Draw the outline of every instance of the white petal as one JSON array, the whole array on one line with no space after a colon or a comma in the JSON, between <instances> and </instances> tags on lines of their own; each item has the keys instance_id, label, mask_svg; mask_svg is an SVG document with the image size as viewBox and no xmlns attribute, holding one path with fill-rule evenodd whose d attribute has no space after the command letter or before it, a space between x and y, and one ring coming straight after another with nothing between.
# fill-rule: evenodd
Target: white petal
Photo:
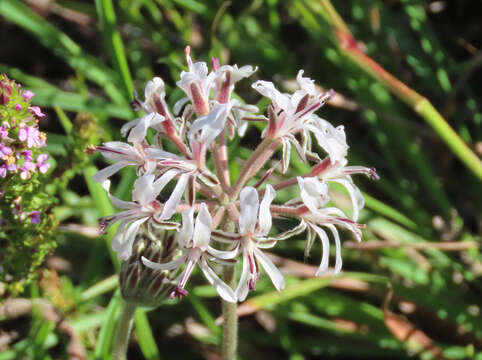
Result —
<instances>
[{"instance_id":1,"label":"white petal","mask_svg":"<svg viewBox=\"0 0 482 360\"><path fill-rule=\"evenodd\" d=\"M200 266L206 278L224 300L229 302L236 303L237 299L236 295L232 289L226 283L221 280L209 265L204 257L201 257L201 261Z\"/></svg>"},{"instance_id":2,"label":"white petal","mask_svg":"<svg viewBox=\"0 0 482 360\"><path fill-rule=\"evenodd\" d=\"M156 196L153 197L153 188L154 174L146 175L140 177L135 181L132 192L132 199L142 205L146 205L155 199Z\"/></svg>"},{"instance_id":3,"label":"white petal","mask_svg":"<svg viewBox=\"0 0 482 360\"><path fill-rule=\"evenodd\" d=\"M216 103L208 114L197 119L192 123L190 131L188 136L192 138L197 131L202 132L197 140L201 143L209 145L224 128L228 114L231 108L231 103L226 103L222 104Z\"/></svg>"},{"instance_id":4,"label":"white petal","mask_svg":"<svg viewBox=\"0 0 482 360\"><path fill-rule=\"evenodd\" d=\"M311 227L315 230L319 237L321 242L322 242L322 260L320 265L315 274L316 276L320 276L322 274L328 269L329 261L329 240L327 236L325 231L319 227L315 225L311 224Z\"/></svg>"},{"instance_id":5,"label":"white petal","mask_svg":"<svg viewBox=\"0 0 482 360\"><path fill-rule=\"evenodd\" d=\"M113 250L117 252L119 259L126 260L129 258L132 252L132 246L139 229L139 227L149 218L145 217L133 222L127 226L123 227L121 232L117 232L112 241L112 246Z\"/></svg>"},{"instance_id":6,"label":"white petal","mask_svg":"<svg viewBox=\"0 0 482 360\"><path fill-rule=\"evenodd\" d=\"M349 177L347 178L351 180L343 179L333 179L332 181L339 183L345 187L349 193L352 203L353 209L353 213L352 220L357 222L359 212L364 206L364 198L361 192L354 184Z\"/></svg>"},{"instance_id":7,"label":"white petal","mask_svg":"<svg viewBox=\"0 0 482 360\"><path fill-rule=\"evenodd\" d=\"M306 78L302 77L304 70L299 70L299 71L297 75L297 81L301 89L305 91L307 93L313 96L316 96L318 92L316 90L315 86L314 81L309 78Z\"/></svg>"},{"instance_id":8,"label":"white petal","mask_svg":"<svg viewBox=\"0 0 482 360\"><path fill-rule=\"evenodd\" d=\"M254 253L257 259L263 267L266 272L271 279L276 289L280 292L285 286L285 281L283 276L279 270L267 256L263 252L256 248L254 249Z\"/></svg>"},{"instance_id":9,"label":"white petal","mask_svg":"<svg viewBox=\"0 0 482 360\"><path fill-rule=\"evenodd\" d=\"M276 195L274 188L269 184L266 185L265 193L260 205L259 212L259 230L260 234L264 236L268 234L271 228L272 224L272 217L270 211L270 206L272 202Z\"/></svg>"},{"instance_id":10,"label":"white petal","mask_svg":"<svg viewBox=\"0 0 482 360\"><path fill-rule=\"evenodd\" d=\"M172 270L177 269L184 264L186 259L186 255L182 255L182 256L175 260L165 263L156 263L151 261L143 256L142 255L141 259L144 265L150 268L158 270Z\"/></svg>"},{"instance_id":11,"label":"white petal","mask_svg":"<svg viewBox=\"0 0 482 360\"><path fill-rule=\"evenodd\" d=\"M239 251L239 246L236 246L233 250L229 251L223 251L212 248L214 247L208 246L207 248L207 252L214 257L220 259L226 260L230 259L234 259L237 255Z\"/></svg>"},{"instance_id":12,"label":"white petal","mask_svg":"<svg viewBox=\"0 0 482 360\"><path fill-rule=\"evenodd\" d=\"M132 143L137 144L144 140L146 135L148 127L154 126L162 122L165 118L161 115L153 112L141 118L139 122L130 132L127 140Z\"/></svg>"},{"instance_id":13,"label":"white petal","mask_svg":"<svg viewBox=\"0 0 482 360\"><path fill-rule=\"evenodd\" d=\"M174 104L173 111L176 116L179 114L182 108L190 99L187 97L183 97Z\"/></svg>"},{"instance_id":14,"label":"white petal","mask_svg":"<svg viewBox=\"0 0 482 360\"><path fill-rule=\"evenodd\" d=\"M164 97L165 91L165 86L163 80L159 77L155 77L147 83L145 89L145 97L146 101L149 101L152 96L156 93L162 98Z\"/></svg>"},{"instance_id":15,"label":"white petal","mask_svg":"<svg viewBox=\"0 0 482 360\"><path fill-rule=\"evenodd\" d=\"M283 149L282 150L282 173L284 174L287 170L289 166L290 161L291 149L291 145L290 141L284 138L282 140Z\"/></svg>"},{"instance_id":16,"label":"white petal","mask_svg":"<svg viewBox=\"0 0 482 360\"><path fill-rule=\"evenodd\" d=\"M273 103L280 108L286 110L292 108L292 106L290 98L287 94L283 94L278 91L274 86L272 82L264 81L257 81L252 84L253 88L264 96L270 98Z\"/></svg>"},{"instance_id":17,"label":"white petal","mask_svg":"<svg viewBox=\"0 0 482 360\"><path fill-rule=\"evenodd\" d=\"M142 118L137 118L123 125L120 130L122 136L125 137L130 130L134 127L140 122Z\"/></svg>"},{"instance_id":18,"label":"white petal","mask_svg":"<svg viewBox=\"0 0 482 360\"><path fill-rule=\"evenodd\" d=\"M321 182L315 177L297 177L298 182L300 189L300 195L304 203L310 211L315 212L321 208L327 203L329 199L328 192L328 187L325 182Z\"/></svg>"},{"instance_id":19,"label":"white petal","mask_svg":"<svg viewBox=\"0 0 482 360\"><path fill-rule=\"evenodd\" d=\"M193 236L194 230L194 220L193 216L194 212L194 208L192 207L182 212L182 226L177 235L178 244L182 247L186 247L189 243Z\"/></svg>"},{"instance_id":20,"label":"white petal","mask_svg":"<svg viewBox=\"0 0 482 360\"><path fill-rule=\"evenodd\" d=\"M207 207L205 203L202 203L200 209L196 218L196 220L193 237L193 241L194 247L199 247L204 251L207 247L210 241L211 234L212 228L212 219Z\"/></svg>"},{"instance_id":21,"label":"white petal","mask_svg":"<svg viewBox=\"0 0 482 360\"><path fill-rule=\"evenodd\" d=\"M163 220L170 219L176 211L176 209L180 202L182 196L185 190L190 175L186 174L182 174L179 179L169 199L164 205L163 211L162 211L160 219Z\"/></svg>"},{"instance_id":22,"label":"white petal","mask_svg":"<svg viewBox=\"0 0 482 360\"><path fill-rule=\"evenodd\" d=\"M245 187L240 194L240 208L241 210L239 218L239 226L240 234L244 235L249 232L253 233L258 219L259 199L257 190L253 187Z\"/></svg>"},{"instance_id":23,"label":"white petal","mask_svg":"<svg viewBox=\"0 0 482 360\"><path fill-rule=\"evenodd\" d=\"M167 171L159 178L159 179L154 182L153 187L154 187L156 192L159 194L164 188L179 172L177 169L171 169Z\"/></svg>"},{"instance_id":24,"label":"white petal","mask_svg":"<svg viewBox=\"0 0 482 360\"><path fill-rule=\"evenodd\" d=\"M111 165L99 171L92 177L94 181L100 183L104 181L111 176L116 173L123 168L130 165L135 165L135 163L123 161L119 162Z\"/></svg>"},{"instance_id":25,"label":"white petal","mask_svg":"<svg viewBox=\"0 0 482 360\"><path fill-rule=\"evenodd\" d=\"M326 224L326 225L331 231L334 237L336 249L336 261L335 263L334 274L337 274L341 271L342 265L341 248L341 244L339 235L338 231L334 225L330 224Z\"/></svg>"},{"instance_id":26,"label":"white petal","mask_svg":"<svg viewBox=\"0 0 482 360\"><path fill-rule=\"evenodd\" d=\"M249 291L248 286L248 279L250 274L249 269L249 261L247 257L246 251L243 251L243 266L241 276L239 280L238 285L235 292L237 297L239 301L244 301L246 298Z\"/></svg>"}]
</instances>

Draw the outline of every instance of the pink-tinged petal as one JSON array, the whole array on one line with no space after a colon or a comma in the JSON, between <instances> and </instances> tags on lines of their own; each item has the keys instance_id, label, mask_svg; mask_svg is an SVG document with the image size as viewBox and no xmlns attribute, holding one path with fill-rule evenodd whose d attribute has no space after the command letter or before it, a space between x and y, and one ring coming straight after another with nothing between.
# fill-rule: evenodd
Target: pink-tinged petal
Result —
<instances>
[{"instance_id":1,"label":"pink-tinged petal","mask_svg":"<svg viewBox=\"0 0 482 360\"><path fill-rule=\"evenodd\" d=\"M359 215L359 211L364 207L364 198L360 190L355 186L351 180L345 179L333 179L332 181L340 184L344 186L349 193L352 203L353 209L353 213L352 220L357 221Z\"/></svg>"},{"instance_id":2,"label":"pink-tinged petal","mask_svg":"<svg viewBox=\"0 0 482 360\"><path fill-rule=\"evenodd\" d=\"M278 291L281 291L285 286L285 281L283 276L279 270L267 256L263 252L256 248L255 247L254 252L256 258L260 263L272 281L273 284Z\"/></svg>"},{"instance_id":3,"label":"pink-tinged petal","mask_svg":"<svg viewBox=\"0 0 482 360\"><path fill-rule=\"evenodd\" d=\"M27 138L27 129L24 127L19 130L18 136L18 140L21 141L25 141Z\"/></svg>"},{"instance_id":4,"label":"pink-tinged petal","mask_svg":"<svg viewBox=\"0 0 482 360\"><path fill-rule=\"evenodd\" d=\"M248 286L248 280L250 275L249 266L249 262L246 251L243 251L243 266L241 276L239 280L238 285L235 292L237 297L239 301L244 301L246 298L249 291Z\"/></svg>"},{"instance_id":5,"label":"pink-tinged petal","mask_svg":"<svg viewBox=\"0 0 482 360\"><path fill-rule=\"evenodd\" d=\"M335 226L331 224L330 224L325 225L329 228L333 235L335 242L336 252L334 272L335 275L339 273L341 270L342 266L341 247L341 243L338 231Z\"/></svg>"},{"instance_id":6,"label":"pink-tinged petal","mask_svg":"<svg viewBox=\"0 0 482 360\"><path fill-rule=\"evenodd\" d=\"M20 104L16 104L15 107L16 110L18 111L22 110L22 106Z\"/></svg>"},{"instance_id":7,"label":"pink-tinged petal","mask_svg":"<svg viewBox=\"0 0 482 360\"><path fill-rule=\"evenodd\" d=\"M236 295L232 289L224 282L220 279L214 271L209 265L204 257L201 257L201 261L200 266L206 278L211 285L215 288L218 293L224 300L229 302L236 303L237 299Z\"/></svg>"},{"instance_id":8,"label":"pink-tinged petal","mask_svg":"<svg viewBox=\"0 0 482 360\"><path fill-rule=\"evenodd\" d=\"M125 124L121 127L120 132L123 137L126 137L128 132L133 128L138 125L142 118L137 118Z\"/></svg>"},{"instance_id":9,"label":"pink-tinged petal","mask_svg":"<svg viewBox=\"0 0 482 360\"><path fill-rule=\"evenodd\" d=\"M154 94L158 94L162 99L165 95L165 85L163 81L160 77L154 77L153 79L147 82L145 89L145 98L147 102Z\"/></svg>"},{"instance_id":10,"label":"pink-tinged petal","mask_svg":"<svg viewBox=\"0 0 482 360\"><path fill-rule=\"evenodd\" d=\"M182 255L182 256L175 260L165 263L156 263L151 261L143 256L142 255L141 259L144 265L150 268L163 271L166 270L173 270L177 269L185 263L186 259L186 255Z\"/></svg>"},{"instance_id":11,"label":"pink-tinged petal","mask_svg":"<svg viewBox=\"0 0 482 360\"><path fill-rule=\"evenodd\" d=\"M255 227L258 220L259 200L258 194L257 190L253 187L245 187L240 194L240 205L241 211L239 219L239 228L240 234L244 235L249 232L254 233Z\"/></svg>"},{"instance_id":12,"label":"pink-tinged petal","mask_svg":"<svg viewBox=\"0 0 482 360\"><path fill-rule=\"evenodd\" d=\"M315 231L318 235L322 244L322 260L320 265L315 274L317 276L319 276L323 274L328 269L329 261L329 241L328 236L327 236L325 231L319 227L315 225L311 224L311 226Z\"/></svg>"},{"instance_id":13,"label":"pink-tinged petal","mask_svg":"<svg viewBox=\"0 0 482 360\"><path fill-rule=\"evenodd\" d=\"M201 248L204 251L208 246L210 241L212 226L212 219L207 207L205 203L202 203L200 209L196 218L196 220L193 237L193 246Z\"/></svg>"},{"instance_id":14,"label":"pink-tinged petal","mask_svg":"<svg viewBox=\"0 0 482 360\"><path fill-rule=\"evenodd\" d=\"M99 171L92 177L94 181L100 183L104 181L111 176L116 173L123 168L130 165L133 165L133 163L121 161L121 162L116 163L109 166Z\"/></svg>"},{"instance_id":15,"label":"pink-tinged petal","mask_svg":"<svg viewBox=\"0 0 482 360\"><path fill-rule=\"evenodd\" d=\"M38 117L42 117L46 116L42 111L39 106L32 106L28 108L34 115Z\"/></svg>"},{"instance_id":16,"label":"pink-tinged petal","mask_svg":"<svg viewBox=\"0 0 482 360\"><path fill-rule=\"evenodd\" d=\"M176 209L180 202L182 196L186 188L190 175L186 174L182 174L179 179L169 199L165 204L160 218L164 220L170 219L176 211Z\"/></svg>"},{"instance_id":17,"label":"pink-tinged petal","mask_svg":"<svg viewBox=\"0 0 482 360\"><path fill-rule=\"evenodd\" d=\"M266 236L269 232L271 228L272 224L272 217L270 211L270 206L276 195L276 192L273 187L269 184L266 185L265 193L260 205L259 212L259 232L262 236Z\"/></svg>"},{"instance_id":18,"label":"pink-tinged petal","mask_svg":"<svg viewBox=\"0 0 482 360\"><path fill-rule=\"evenodd\" d=\"M194 212L194 208L192 207L182 212L182 226L180 230L177 235L177 241L181 247L188 247L189 243L193 237L194 229L194 218L193 216Z\"/></svg>"}]
</instances>

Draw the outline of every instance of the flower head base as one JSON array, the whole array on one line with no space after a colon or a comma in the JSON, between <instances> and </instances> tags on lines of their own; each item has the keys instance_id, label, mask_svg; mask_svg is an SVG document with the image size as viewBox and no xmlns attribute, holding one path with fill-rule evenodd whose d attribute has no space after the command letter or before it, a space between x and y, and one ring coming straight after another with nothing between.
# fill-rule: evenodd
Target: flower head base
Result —
<instances>
[{"instance_id":1,"label":"flower head base","mask_svg":"<svg viewBox=\"0 0 482 360\"><path fill-rule=\"evenodd\" d=\"M341 271L341 240L337 228L347 228L357 239L361 240L360 224L355 223L365 201L350 176L361 172L377 179L374 169L347 165L348 146L343 126L334 126L315 114L332 95L332 91L319 93L312 79L303 76L303 69L296 75L299 88L292 94L281 93L270 81L255 81L252 88L272 100L266 115L257 114L258 108L233 98L235 84L249 77L258 69L252 66L220 65L218 59L213 59L211 72L205 62L193 62L188 46L186 53L188 70L182 72L177 84L187 95L176 103L172 112L168 109L164 81L156 77L145 87L145 101L135 100L136 107L145 111L145 115L125 125L121 131L128 143L109 142L95 150L114 162L94 176L108 188L108 178L126 166L135 166L138 177L132 193L132 201L122 201L109 195L116 206L124 210L102 221L105 227L116 221L121 222L111 245L124 261L134 256L139 257L136 240L142 234L148 234L147 239L161 229L168 232L180 228L177 234L152 240L162 246L175 247L180 255L170 258L158 258L141 254L142 268L169 274L174 284L170 298L188 296L187 284L196 267L200 268L204 276L224 300L232 302L245 299L250 291L254 291L263 268L278 291L285 287L284 278L264 250L304 232L308 235L307 252L317 236L321 241L322 259L316 276L328 270L330 242L328 232L333 239L336 249L334 273ZM229 161L228 140L244 134L252 121L266 122L260 144L243 166L238 178L231 184ZM339 208L329 205L332 183L342 184L350 196L353 210L351 219ZM218 266L233 266L242 259L242 269L237 286L230 286L221 279L217 272ZM299 223L294 228L270 237L274 217L293 216ZM281 152L281 172L290 178L270 184L276 166L266 171L265 167L278 148ZM290 154L293 146L301 159L313 166L306 174L296 174L289 166ZM281 189L298 185L299 199L276 205L276 189ZM325 152L324 158L313 151L312 140ZM146 135L149 127L157 133L149 142ZM0 129L1 138L9 129Z\"/></svg>"}]
</instances>

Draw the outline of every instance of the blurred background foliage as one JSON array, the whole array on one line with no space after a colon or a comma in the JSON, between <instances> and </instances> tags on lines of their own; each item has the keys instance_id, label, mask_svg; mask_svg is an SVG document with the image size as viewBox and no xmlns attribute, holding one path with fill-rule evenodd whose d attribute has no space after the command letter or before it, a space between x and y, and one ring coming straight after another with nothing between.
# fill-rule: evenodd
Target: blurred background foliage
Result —
<instances>
[{"instance_id":1,"label":"blurred background foliage","mask_svg":"<svg viewBox=\"0 0 482 360\"><path fill-rule=\"evenodd\" d=\"M344 124L350 146L351 163L375 167L382 180L355 179L367 196L361 222L368 224L361 245L345 238L343 275L335 278L311 278L320 256L317 248L306 263L303 259L304 239L281 243L273 256L287 276L287 289L278 295L263 277L256 292L240 308L240 358L273 359L347 359L364 358L481 359L482 324L480 320L481 272L480 240L482 191L480 185L481 126L482 36L479 1L371 0L329 1L301 0L205 1L195 0L0 0L0 70L37 94L32 101L49 115L40 125L48 134L48 151L67 175L54 185L62 189L55 211L59 223L57 251L37 270L36 277L19 295L27 306L16 315L5 310L10 302L19 301L0 283L0 359L109 358L110 345L120 307L115 258L109 253L111 233L97 237L96 218L115 212L101 187L90 180L97 168L105 165L100 157L87 157L83 151L86 145L119 138L122 122L136 117L129 105L134 89L142 94L145 83L155 75L162 77L170 87L170 104L181 96L174 84L185 65L183 47L190 43L196 59L207 61L215 55L224 63L251 64L260 67L254 78L271 80L288 92L299 68L324 88L333 88L338 96L319 113L335 125ZM218 359L220 306L215 293L198 278L192 280L190 294L182 303L170 302L153 311L141 310L136 314L135 333L129 351L129 359L195 358ZM428 98L441 116L421 112L422 103L412 102L371 71L351 50L367 55L413 90ZM259 133L254 126L244 139L231 147L232 173L235 177ZM116 196L127 198L136 175L127 170L117 179ZM260 98L245 98L251 80L244 81L236 91L250 103L256 103ZM291 162L297 171L307 170L294 156ZM346 195L341 190L335 200L348 206ZM283 190L278 198L289 199L294 194ZM444 128L444 117L455 133ZM281 231L287 225L281 221L276 223Z\"/></svg>"}]
</instances>

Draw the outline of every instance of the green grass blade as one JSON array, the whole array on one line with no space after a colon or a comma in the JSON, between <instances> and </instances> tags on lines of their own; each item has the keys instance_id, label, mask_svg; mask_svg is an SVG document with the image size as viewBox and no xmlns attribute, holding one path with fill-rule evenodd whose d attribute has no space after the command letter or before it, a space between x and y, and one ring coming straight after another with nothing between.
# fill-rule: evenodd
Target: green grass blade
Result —
<instances>
[{"instance_id":1,"label":"green grass blade","mask_svg":"<svg viewBox=\"0 0 482 360\"><path fill-rule=\"evenodd\" d=\"M152 332L151 328L149 324L145 310L141 309L137 309L135 317L135 331L137 335L138 342L145 359L150 360L159 360L161 359L159 350Z\"/></svg>"},{"instance_id":2,"label":"green grass blade","mask_svg":"<svg viewBox=\"0 0 482 360\"><path fill-rule=\"evenodd\" d=\"M98 336L94 354L95 359L108 359L110 356L110 352L112 341L114 338L117 321L116 320L122 306L122 301L119 289L111 299L107 309L105 320L101 328Z\"/></svg>"},{"instance_id":3,"label":"green grass blade","mask_svg":"<svg viewBox=\"0 0 482 360\"><path fill-rule=\"evenodd\" d=\"M133 95L134 89L133 82L131 76L123 43L119 32L116 27L117 25L116 17L112 1L110 0L96 0L97 13L99 18L105 43L115 70L121 75L125 93L126 99L130 99Z\"/></svg>"}]
</instances>

